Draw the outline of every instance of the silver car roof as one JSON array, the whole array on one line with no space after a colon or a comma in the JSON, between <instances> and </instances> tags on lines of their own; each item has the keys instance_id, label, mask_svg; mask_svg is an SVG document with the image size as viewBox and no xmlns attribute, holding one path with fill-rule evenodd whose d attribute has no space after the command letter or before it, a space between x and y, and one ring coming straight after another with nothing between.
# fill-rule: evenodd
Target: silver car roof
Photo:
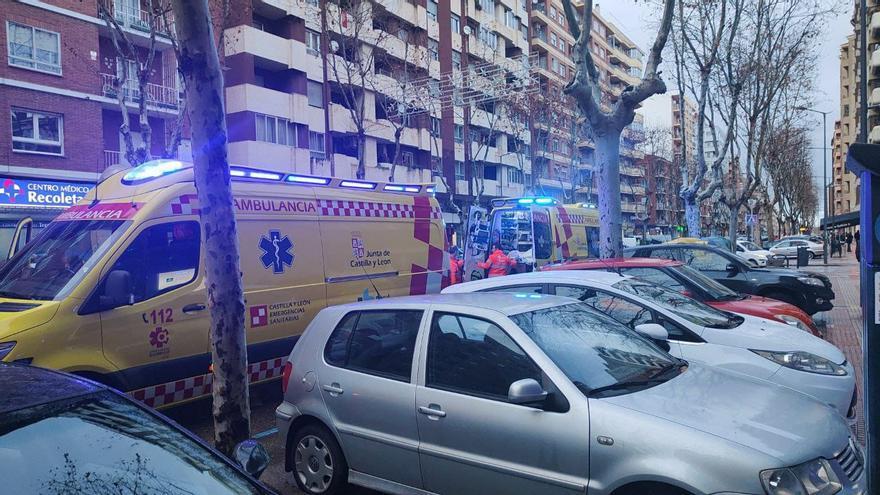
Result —
<instances>
[{"instance_id":1,"label":"silver car roof","mask_svg":"<svg viewBox=\"0 0 880 495\"><path fill-rule=\"evenodd\" d=\"M411 309L427 308L434 305L445 305L492 310L508 316L557 306L575 303L572 299L563 297L537 294L491 293L463 293L459 294L437 294L384 298L356 302L333 307L341 311L362 310L374 310L386 308Z\"/></svg>"},{"instance_id":2,"label":"silver car roof","mask_svg":"<svg viewBox=\"0 0 880 495\"><path fill-rule=\"evenodd\" d=\"M471 292L497 287L521 284L581 282L588 282L592 285L603 286L610 286L620 281L633 277L603 270L554 270L510 275L499 277L494 277L450 286L443 290L442 294L451 294Z\"/></svg>"}]
</instances>

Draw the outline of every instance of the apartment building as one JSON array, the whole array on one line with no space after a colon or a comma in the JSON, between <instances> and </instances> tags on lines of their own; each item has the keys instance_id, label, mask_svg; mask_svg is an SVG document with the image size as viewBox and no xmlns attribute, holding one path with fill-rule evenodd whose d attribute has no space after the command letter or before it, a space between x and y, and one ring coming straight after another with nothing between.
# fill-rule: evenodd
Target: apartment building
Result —
<instances>
[{"instance_id":1,"label":"apartment building","mask_svg":"<svg viewBox=\"0 0 880 495\"><path fill-rule=\"evenodd\" d=\"M859 128L858 120L859 106L859 72L857 60L858 53L857 34L847 36L847 40L840 48L840 107L839 120L835 122L834 132L831 139L832 154L831 187L827 190L829 204L827 216L837 215L859 210L858 177L846 171L845 162L849 145L858 140ZM880 105L880 93L872 93L869 88L869 105ZM872 140L877 138L876 134L872 134ZM878 19L878 28L880 28L880 19Z\"/></svg>"},{"instance_id":2,"label":"apartment building","mask_svg":"<svg viewBox=\"0 0 880 495\"><path fill-rule=\"evenodd\" d=\"M5 115L0 121L0 248L6 249L16 224L21 218L32 217L38 229L62 209L74 203L89 190L105 168L120 161L122 112L112 83L121 63L132 64L115 51L108 25L100 18L96 0L70 1L7 1L0 10L0 38L5 48L0 56L0 109ZM138 100L146 97L152 136L151 151L160 155L180 109L175 62L169 38L160 33L156 40L156 59L144 96L134 80L125 81L122 85L134 130L138 131ZM149 44L146 14L134 0L108 1L111 14L138 50L145 51Z\"/></svg>"},{"instance_id":3,"label":"apartment building","mask_svg":"<svg viewBox=\"0 0 880 495\"><path fill-rule=\"evenodd\" d=\"M655 155L646 155L640 162L640 166L645 171L648 190L652 192L648 197L647 207L648 217L647 225L649 229L656 229L662 234L676 236L677 226L684 224L684 209L679 194L682 184L682 178L677 167L671 160Z\"/></svg>"}]
</instances>

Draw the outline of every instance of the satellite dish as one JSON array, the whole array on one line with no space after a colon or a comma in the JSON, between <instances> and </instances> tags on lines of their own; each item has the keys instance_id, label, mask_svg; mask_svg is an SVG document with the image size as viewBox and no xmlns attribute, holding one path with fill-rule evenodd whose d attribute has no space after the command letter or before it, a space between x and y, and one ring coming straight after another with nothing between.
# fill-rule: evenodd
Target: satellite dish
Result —
<instances>
[{"instance_id":1,"label":"satellite dish","mask_svg":"<svg viewBox=\"0 0 880 495\"><path fill-rule=\"evenodd\" d=\"M339 43L335 40L331 40L330 45L331 51L335 53L336 52L339 50Z\"/></svg>"},{"instance_id":2,"label":"satellite dish","mask_svg":"<svg viewBox=\"0 0 880 495\"><path fill-rule=\"evenodd\" d=\"M471 33L471 27L466 25L466 26L463 27L463 32L464 34L469 36Z\"/></svg>"}]
</instances>

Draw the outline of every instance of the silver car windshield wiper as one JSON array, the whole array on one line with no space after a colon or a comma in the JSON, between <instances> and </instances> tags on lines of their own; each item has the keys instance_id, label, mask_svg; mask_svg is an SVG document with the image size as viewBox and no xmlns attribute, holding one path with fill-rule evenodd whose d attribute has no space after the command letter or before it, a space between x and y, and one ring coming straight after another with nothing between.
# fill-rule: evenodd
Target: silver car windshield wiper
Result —
<instances>
[{"instance_id":1,"label":"silver car windshield wiper","mask_svg":"<svg viewBox=\"0 0 880 495\"><path fill-rule=\"evenodd\" d=\"M586 393L588 397L595 397L609 391L623 390L624 391L633 389L646 388L653 385L657 385L668 381L671 377L665 377L672 371L680 371L687 363L681 359L676 361L662 366L658 368L646 378L641 379L625 380L612 384L593 389Z\"/></svg>"}]
</instances>

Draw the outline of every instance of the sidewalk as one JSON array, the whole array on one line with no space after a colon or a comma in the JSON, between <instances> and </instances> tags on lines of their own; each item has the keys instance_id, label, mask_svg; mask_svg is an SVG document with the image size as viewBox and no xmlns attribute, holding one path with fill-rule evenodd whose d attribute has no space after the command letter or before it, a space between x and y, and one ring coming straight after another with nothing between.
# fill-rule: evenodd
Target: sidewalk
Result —
<instances>
[{"instance_id":1,"label":"sidewalk","mask_svg":"<svg viewBox=\"0 0 880 495\"><path fill-rule=\"evenodd\" d=\"M860 298L859 268L854 253L845 253L843 258L830 258L827 266L822 264L822 259L814 260L805 270L823 274L830 277L836 297L833 310L814 315L815 321L826 334L826 339L834 344L842 350L855 369L859 398L857 408L857 421L853 428L857 438L864 444L865 434L862 399L863 395L862 344L862 314Z\"/></svg>"}]
</instances>

